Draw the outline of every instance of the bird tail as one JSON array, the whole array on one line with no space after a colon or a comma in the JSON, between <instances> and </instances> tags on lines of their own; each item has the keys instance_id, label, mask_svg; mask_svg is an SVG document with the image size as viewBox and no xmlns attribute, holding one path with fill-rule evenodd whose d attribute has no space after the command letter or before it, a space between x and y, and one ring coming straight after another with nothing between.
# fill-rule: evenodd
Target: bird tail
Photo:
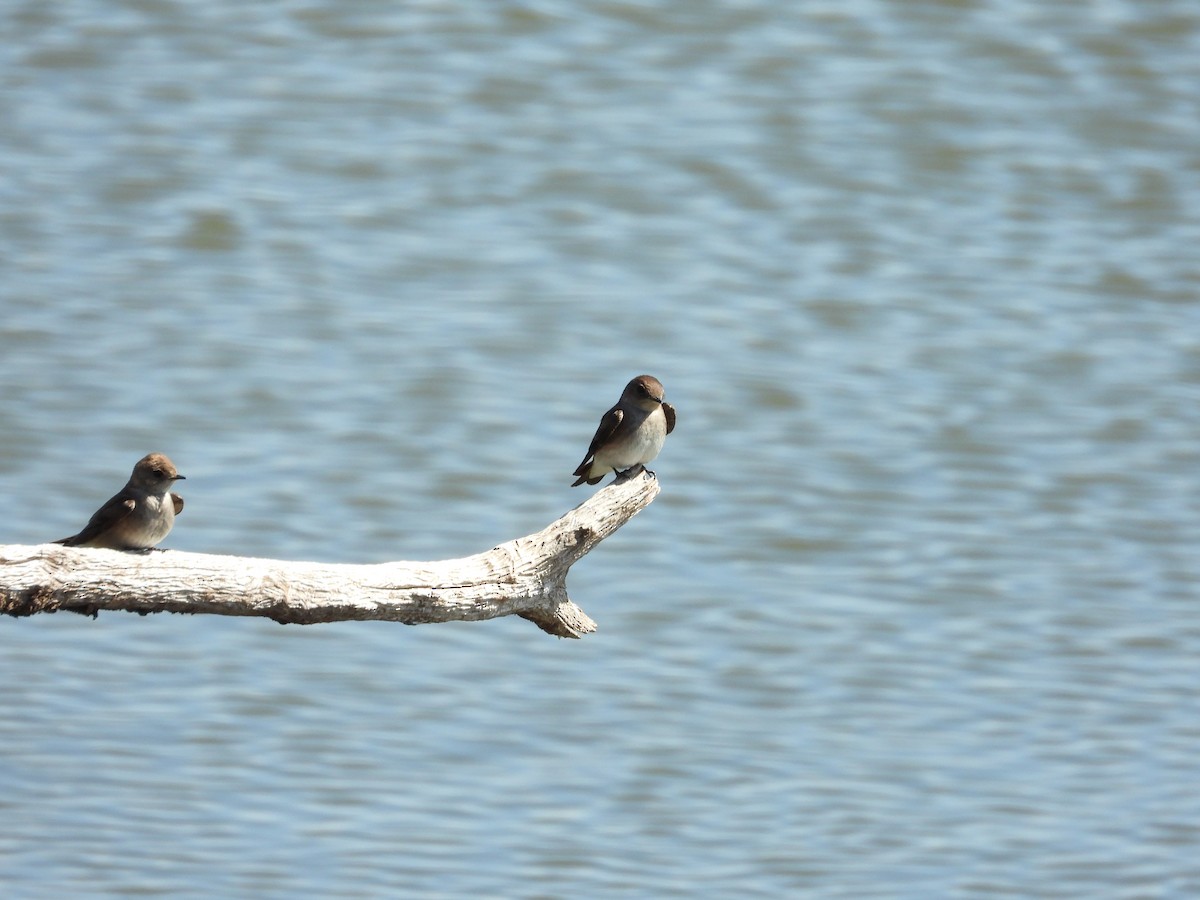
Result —
<instances>
[{"instance_id":1,"label":"bird tail","mask_svg":"<svg viewBox=\"0 0 1200 900\"><path fill-rule=\"evenodd\" d=\"M586 483L593 485L601 481L606 473L602 473L593 477L591 471L591 460L585 460L572 474L580 477L570 485L573 487Z\"/></svg>"}]
</instances>

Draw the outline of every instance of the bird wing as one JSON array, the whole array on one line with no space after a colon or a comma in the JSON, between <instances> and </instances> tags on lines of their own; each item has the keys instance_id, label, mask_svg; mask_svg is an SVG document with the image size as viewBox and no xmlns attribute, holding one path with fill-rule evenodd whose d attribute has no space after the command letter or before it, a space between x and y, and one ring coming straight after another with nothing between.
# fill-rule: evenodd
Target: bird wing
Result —
<instances>
[{"instance_id":1,"label":"bird wing","mask_svg":"<svg viewBox=\"0 0 1200 900\"><path fill-rule=\"evenodd\" d=\"M171 493L170 496L172 501L174 513L176 515L180 514L184 507L184 500L179 494Z\"/></svg>"},{"instance_id":2,"label":"bird wing","mask_svg":"<svg viewBox=\"0 0 1200 900\"><path fill-rule=\"evenodd\" d=\"M79 546L84 545L132 514L136 507L136 501L132 498L124 498L122 494L118 494L105 503L91 518L85 527L78 534L55 542L68 546Z\"/></svg>"},{"instance_id":3,"label":"bird wing","mask_svg":"<svg viewBox=\"0 0 1200 900\"><path fill-rule=\"evenodd\" d=\"M584 458L573 474L578 475L583 475L599 447L603 445L612 435L624 417L624 413L618 406L614 406L603 415Z\"/></svg>"},{"instance_id":4,"label":"bird wing","mask_svg":"<svg viewBox=\"0 0 1200 900\"><path fill-rule=\"evenodd\" d=\"M666 433L669 434L674 430L676 423L676 413L674 408L671 404L663 402L662 406L666 421Z\"/></svg>"}]
</instances>

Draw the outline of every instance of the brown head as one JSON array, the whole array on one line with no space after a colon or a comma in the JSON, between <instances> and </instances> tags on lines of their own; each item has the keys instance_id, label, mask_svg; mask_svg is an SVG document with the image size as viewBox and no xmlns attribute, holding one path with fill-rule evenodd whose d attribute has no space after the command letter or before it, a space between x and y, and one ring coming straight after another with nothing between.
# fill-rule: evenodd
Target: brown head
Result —
<instances>
[{"instance_id":1,"label":"brown head","mask_svg":"<svg viewBox=\"0 0 1200 900\"><path fill-rule=\"evenodd\" d=\"M621 400L623 404L632 404L649 411L662 404L664 397L664 388L658 379L650 375L640 375L630 381L626 386L622 394Z\"/></svg>"},{"instance_id":2,"label":"brown head","mask_svg":"<svg viewBox=\"0 0 1200 900\"><path fill-rule=\"evenodd\" d=\"M150 453L137 462L134 468L129 482L153 493L160 493L168 489L175 481L185 479L185 476L179 474L173 463L166 455L159 453Z\"/></svg>"}]
</instances>

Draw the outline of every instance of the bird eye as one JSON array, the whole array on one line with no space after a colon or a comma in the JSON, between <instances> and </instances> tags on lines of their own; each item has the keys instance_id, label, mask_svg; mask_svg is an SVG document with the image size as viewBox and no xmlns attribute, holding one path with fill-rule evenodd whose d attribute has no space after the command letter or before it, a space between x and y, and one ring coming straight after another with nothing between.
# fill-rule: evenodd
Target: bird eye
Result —
<instances>
[{"instance_id":1,"label":"bird eye","mask_svg":"<svg viewBox=\"0 0 1200 900\"><path fill-rule=\"evenodd\" d=\"M160 478L165 476L165 472L161 469L157 468L152 470L154 475Z\"/></svg>"}]
</instances>

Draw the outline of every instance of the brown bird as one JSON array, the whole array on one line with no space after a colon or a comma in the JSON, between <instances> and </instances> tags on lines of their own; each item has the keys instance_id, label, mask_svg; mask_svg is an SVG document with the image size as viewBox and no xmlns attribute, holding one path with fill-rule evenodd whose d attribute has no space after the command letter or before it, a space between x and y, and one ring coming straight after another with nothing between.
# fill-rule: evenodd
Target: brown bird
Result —
<instances>
[{"instance_id":1,"label":"brown bird","mask_svg":"<svg viewBox=\"0 0 1200 900\"><path fill-rule=\"evenodd\" d=\"M184 508L183 498L169 491L175 481L184 479L167 456L159 453L151 453L139 460L124 488L101 507L78 534L55 542L67 546L90 547L129 550L152 548L163 540L172 529L175 516Z\"/></svg>"},{"instance_id":2,"label":"brown bird","mask_svg":"<svg viewBox=\"0 0 1200 900\"><path fill-rule=\"evenodd\" d=\"M618 474L640 464L643 468L657 456L664 444L666 435L672 432L676 423L676 413L671 405L663 401L664 389L658 379L649 375L640 375L627 384L618 402L604 414L583 460L573 474L579 477L571 486L598 483L611 469Z\"/></svg>"}]
</instances>

